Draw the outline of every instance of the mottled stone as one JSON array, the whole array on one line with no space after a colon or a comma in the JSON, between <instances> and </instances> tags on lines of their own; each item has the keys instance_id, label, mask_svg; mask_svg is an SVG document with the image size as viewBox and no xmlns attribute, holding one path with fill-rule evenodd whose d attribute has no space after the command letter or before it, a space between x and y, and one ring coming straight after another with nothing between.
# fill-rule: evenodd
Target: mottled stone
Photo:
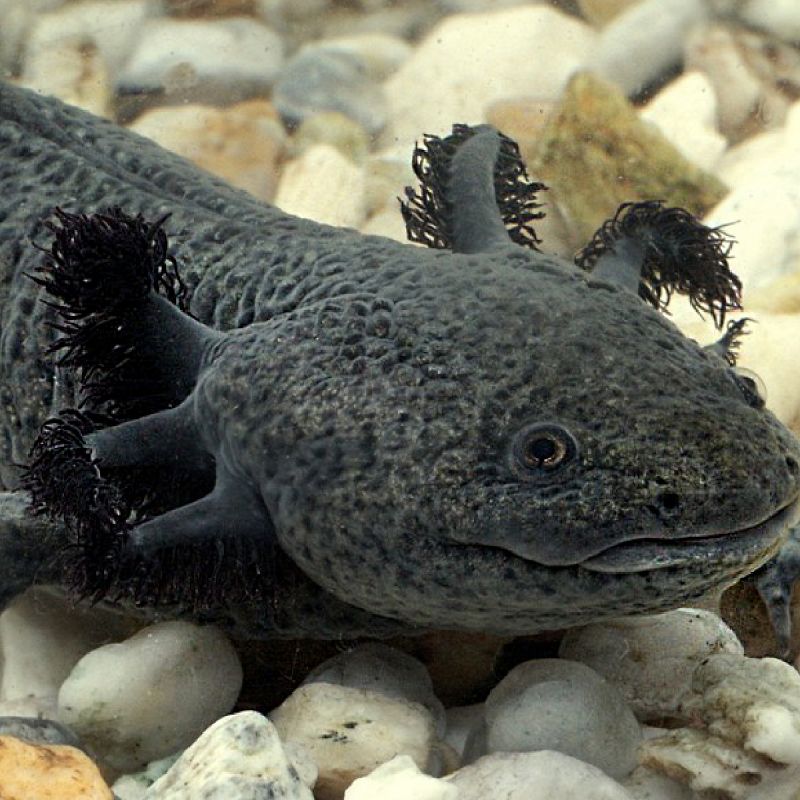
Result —
<instances>
[{"instance_id":1,"label":"mottled stone","mask_svg":"<svg viewBox=\"0 0 800 800\"><path fill-rule=\"evenodd\" d=\"M325 683L312 683L299 688L270 715L282 740L303 744L320 772L314 791L318 800L332 800L341 798L343 791L357 778L363 776L398 754L408 754L421 769L426 769L431 760L435 734L435 723L429 711L422 705L388 697L377 692Z\"/></svg>"},{"instance_id":2,"label":"mottled stone","mask_svg":"<svg viewBox=\"0 0 800 800\"><path fill-rule=\"evenodd\" d=\"M220 719L206 730L181 756L173 766L146 791L145 800L263 800L314 800L310 789L302 780L288 759L274 726L267 718L253 711L245 711Z\"/></svg>"},{"instance_id":3,"label":"mottled stone","mask_svg":"<svg viewBox=\"0 0 800 800\"><path fill-rule=\"evenodd\" d=\"M113 796L95 764L80 750L66 745L36 745L27 743L13 737L0 735L0 796L5 800L112 800Z\"/></svg>"},{"instance_id":4,"label":"mottled stone","mask_svg":"<svg viewBox=\"0 0 800 800\"><path fill-rule=\"evenodd\" d=\"M108 764L118 770L131 771L189 745L212 722L230 711L238 695L242 679L241 667L235 651L226 637L212 626L203 627L184 622L166 622L149 626L124 642L104 646L90 652L79 661L59 690L59 719L70 726Z\"/></svg>"},{"instance_id":5,"label":"mottled stone","mask_svg":"<svg viewBox=\"0 0 800 800\"><path fill-rule=\"evenodd\" d=\"M694 609L679 609L665 614L624 619L614 622L597 624L567 631L559 650L560 657L582 662L596 671L620 690L640 720L667 718L679 715L681 703L690 690L692 673L706 656L722 652L742 655L743 649L732 630L711 612Z\"/></svg>"},{"instance_id":6,"label":"mottled stone","mask_svg":"<svg viewBox=\"0 0 800 800\"><path fill-rule=\"evenodd\" d=\"M56 721L50 719L3 716L0 720L0 736L10 736L32 744L55 745L67 745L81 749L81 743L73 731L66 726Z\"/></svg>"},{"instance_id":7,"label":"mottled stone","mask_svg":"<svg viewBox=\"0 0 800 800\"><path fill-rule=\"evenodd\" d=\"M299 156L313 146L319 144L330 145L356 164L364 164L370 149L369 137L363 126L343 113L335 111L326 111L314 114L301 122L291 139L291 149L294 156Z\"/></svg>"},{"instance_id":8,"label":"mottled stone","mask_svg":"<svg viewBox=\"0 0 800 800\"><path fill-rule=\"evenodd\" d=\"M571 80L560 105L553 113L543 133L535 160L529 164L531 173L551 187L547 199L561 207L575 231L574 245L578 246L587 241L602 222L614 213L622 202L659 198L667 205L683 207L695 214L702 215L725 196L726 188L719 180L689 162L653 128L640 120L636 111L615 87L589 74L581 74Z\"/></svg>"}]
</instances>

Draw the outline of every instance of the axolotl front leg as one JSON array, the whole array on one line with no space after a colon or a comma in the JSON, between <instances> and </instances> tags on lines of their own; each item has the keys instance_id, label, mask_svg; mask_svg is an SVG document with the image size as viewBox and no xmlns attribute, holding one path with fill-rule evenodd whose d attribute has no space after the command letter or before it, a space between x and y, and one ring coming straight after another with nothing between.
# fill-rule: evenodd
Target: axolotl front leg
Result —
<instances>
[{"instance_id":1,"label":"axolotl front leg","mask_svg":"<svg viewBox=\"0 0 800 800\"><path fill-rule=\"evenodd\" d=\"M80 369L90 413L70 412L46 424L32 451L31 464L24 481L36 507L67 520L75 547L70 582L81 594L105 596L124 572L126 585L151 553L205 543L218 551L214 541L247 547L247 559L265 579L269 576L274 529L260 496L243 476L234 474L197 421L194 387L226 335L206 327L178 308L180 282L168 258L161 221L151 225L116 209L104 215L82 216L59 212L60 227L52 227L56 238L36 279L46 287L62 315L61 364ZM166 509L157 506L163 481L182 485L185 504ZM99 429L99 425L140 413L142 396L165 409ZM206 552L198 557L194 572L214 567Z\"/></svg>"}]
</instances>

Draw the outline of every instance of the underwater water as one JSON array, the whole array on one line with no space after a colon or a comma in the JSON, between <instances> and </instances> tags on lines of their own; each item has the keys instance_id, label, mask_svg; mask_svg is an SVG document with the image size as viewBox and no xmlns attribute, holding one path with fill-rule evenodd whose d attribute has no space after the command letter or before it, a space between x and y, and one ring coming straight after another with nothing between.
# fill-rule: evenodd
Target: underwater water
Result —
<instances>
[{"instance_id":1,"label":"underwater water","mask_svg":"<svg viewBox=\"0 0 800 800\"><path fill-rule=\"evenodd\" d=\"M791 618L792 544L783 546L797 515L800 414L800 7L795 0L551 0L0 0L0 588L0 795L9 797L228 798L420 798L549 797L779 800L800 797L800 624L783 643L780 622ZM768 612L749 574L782 550L790 577L759 589L779 592ZM134 133L191 162L192 168L61 108L58 100ZM119 566L132 541L158 546ZM63 415L79 402L102 419ZM199 175L195 167L248 194L240 195ZM286 220L285 214L358 234Z\"/></svg>"}]
</instances>

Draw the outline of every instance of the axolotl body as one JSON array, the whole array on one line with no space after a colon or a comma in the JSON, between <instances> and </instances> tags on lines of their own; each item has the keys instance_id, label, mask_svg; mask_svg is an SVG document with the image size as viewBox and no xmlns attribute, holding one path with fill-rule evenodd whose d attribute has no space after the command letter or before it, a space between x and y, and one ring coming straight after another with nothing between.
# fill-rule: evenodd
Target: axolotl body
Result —
<instances>
[{"instance_id":1,"label":"axolotl body","mask_svg":"<svg viewBox=\"0 0 800 800\"><path fill-rule=\"evenodd\" d=\"M158 613L214 621L250 637L379 635L439 628L524 633L674 607L750 573L777 551L794 513L800 487L798 443L736 371L723 347L700 347L636 292L647 236L619 236L588 271L513 240L495 186L499 163L510 158L507 140L487 128L472 129L440 147L438 211L425 222L440 246L424 248L296 219L229 187L144 139L50 99L0 83L0 481L0 546L4 600L33 582L71 585L84 595ZM47 420L82 401L85 412Z\"/></svg>"}]
</instances>

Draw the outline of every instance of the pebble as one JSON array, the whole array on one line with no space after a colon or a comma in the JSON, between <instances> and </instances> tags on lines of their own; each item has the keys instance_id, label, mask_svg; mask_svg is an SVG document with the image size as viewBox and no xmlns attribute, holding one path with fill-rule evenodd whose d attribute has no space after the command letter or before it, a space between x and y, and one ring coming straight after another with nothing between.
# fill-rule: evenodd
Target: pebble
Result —
<instances>
[{"instance_id":1,"label":"pebble","mask_svg":"<svg viewBox=\"0 0 800 800\"><path fill-rule=\"evenodd\" d=\"M447 780L458 788L458 800L485 800L489 798L502 798L506 800L551 800L555 797L572 798L590 798L594 800L632 800L632 796L615 780L596 767L561 752L544 749L535 752L514 753L500 752L486 756L448 776Z\"/></svg>"},{"instance_id":2,"label":"pebble","mask_svg":"<svg viewBox=\"0 0 800 800\"><path fill-rule=\"evenodd\" d=\"M294 156L299 156L315 144L326 144L335 148L355 164L363 164L367 159L370 148L370 142L368 134L358 122L340 112L328 111L316 113L305 119L298 127L291 139L291 151Z\"/></svg>"},{"instance_id":3,"label":"pebble","mask_svg":"<svg viewBox=\"0 0 800 800\"><path fill-rule=\"evenodd\" d=\"M592 764L614 778L622 778L631 772L636 765L636 749L641 740L640 727L620 691L592 669L583 664L563 659L538 659L518 665L488 694L485 707L486 753L544 750L554 750Z\"/></svg>"},{"instance_id":4,"label":"pebble","mask_svg":"<svg viewBox=\"0 0 800 800\"><path fill-rule=\"evenodd\" d=\"M466 748L467 740L472 732L483 724L485 709L483 703L476 703L466 706L451 707L446 710L446 729L444 737L444 741L449 745L461 756L464 761L468 760L463 758Z\"/></svg>"},{"instance_id":5,"label":"pebble","mask_svg":"<svg viewBox=\"0 0 800 800\"><path fill-rule=\"evenodd\" d=\"M664 136L689 160L703 169L713 171L727 147L727 139L716 130L717 106L715 90L708 78L698 71L685 73L660 91L639 113L642 119L655 125Z\"/></svg>"},{"instance_id":6,"label":"pebble","mask_svg":"<svg viewBox=\"0 0 800 800\"><path fill-rule=\"evenodd\" d=\"M17 0L0 0L0 17L3 23L0 27L0 70L10 74L17 72L19 68L25 42L31 29L39 16L60 6L66 0L32 0L22 3Z\"/></svg>"},{"instance_id":7,"label":"pebble","mask_svg":"<svg viewBox=\"0 0 800 800\"><path fill-rule=\"evenodd\" d=\"M598 27L602 27L623 12L639 3L641 0L578 0L577 4L584 17L592 24Z\"/></svg>"},{"instance_id":8,"label":"pebble","mask_svg":"<svg viewBox=\"0 0 800 800\"><path fill-rule=\"evenodd\" d=\"M383 137L384 144L398 142L408 148L422 133L447 134L454 122L474 123L483 121L486 109L492 102L514 96L531 96L544 101L557 99L569 75L577 69L594 46L596 34L583 22L544 5L528 5L484 14L455 15L445 18L430 31L410 57L385 83L391 122ZM536 68L531 68L531 53L536 53Z\"/></svg>"},{"instance_id":9,"label":"pebble","mask_svg":"<svg viewBox=\"0 0 800 800\"><path fill-rule=\"evenodd\" d=\"M268 92L283 63L283 45L280 37L269 28L252 19L235 17L218 20L179 20L164 18L147 22L140 32L137 46L122 69L117 82L118 90L126 93L143 92L163 92L172 100L228 104Z\"/></svg>"},{"instance_id":10,"label":"pebble","mask_svg":"<svg viewBox=\"0 0 800 800\"><path fill-rule=\"evenodd\" d=\"M446 726L445 710L441 702L434 694L431 679L424 665L415 658L395 648L376 642L372 642L355 647L327 660L314 669L303 682L303 686L315 683L327 683L379 693L392 698L422 705L430 712L435 722L437 736L443 736Z\"/></svg>"},{"instance_id":11,"label":"pebble","mask_svg":"<svg viewBox=\"0 0 800 800\"><path fill-rule=\"evenodd\" d=\"M78 662L62 685L58 695L59 720L68 725L95 751L103 762L120 771L132 771L189 745L209 724L232 709L241 688L242 672L237 654L226 637L218 629L175 621L151 625L123 642L104 646L91 651Z\"/></svg>"},{"instance_id":12,"label":"pebble","mask_svg":"<svg viewBox=\"0 0 800 800\"><path fill-rule=\"evenodd\" d=\"M206 730L180 757L172 767L147 790L143 800L211 800L215 798L230 800L261 800L266 797L275 800L314 800L310 787L305 784L287 756L274 725L266 717L253 711L244 711L218 720Z\"/></svg>"},{"instance_id":13,"label":"pebble","mask_svg":"<svg viewBox=\"0 0 800 800\"><path fill-rule=\"evenodd\" d=\"M662 614L623 619L610 623L595 624L567 631L560 645L559 656L586 664L619 689L640 721L680 716L680 706L690 689L692 674L700 662L708 656L721 652L742 655L743 649L735 634L715 613L697 609L680 609Z\"/></svg>"},{"instance_id":14,"label":"pebble","mask_svg":"<svg viewBox=\"0 0 800 800\"><path fill-rule=\"evenodd\" d=\"M774 800L794 798L800 790L800 674L788 664L773 658L754 659L728 654L719 654L707 658L695 671L692 683L692 695L684 704L686 713L693 721L691 727L675 729L643 743L640 756L642 764L688 784L694 791L719 793L725 797L752 800L751 788L757 786L762 797Z\"/></svg>"},{"instance_id":15,"label":"pebble","mask_svg":"<svg viewBox=\"0 0 800 800\"><path fill-rule=\"evenodd\" d=\"M328 683L315 682L299 687L270 716L282 740L303 745L316 765L319 775L315 788L317 800L337 800L354 780L367 774L396 755L403 754L410 756L421 769L426 770L435 758L435 721L427 708L420 704L389 697L379 692Z\"/></svg>"},{"instance_id":16,"label":"pebble","mask_svg":"<svg viewBox=\"0 0 800 800\"><path fill-rule=\"evenodd\" d=\"M110 81L106 64L98 50L79 41L67 40L55 42L51 47L39 50L26 58L21 84L38 92L55 96L67 103L101 117L111 117L112 95Z\"/></svg>"},{"instance_id":17,"label":"pebble","mask_svg":"<svg viewBox=\"0 0 800 800\"><path fill-rule=\"evenodd\" d=\"M102 71L107 71L113 83L139 40L142 28L146 21L156 15L156 5L150 0L84 0L70 3L48 13L38 15L26 41L25 54L25 72L45 70L47 63L46 54L54 49L90 48L96 51L102 59Z\"/></svg>"},{"instance_id":18,"label":"pebble","mask_svg":"<svg viewBox=\"0 0 800 800\"><path fill-rule=\"evenodd\" d=\"M120 776L112 785L112 790L119 800L143 800L148 789L174 765L182 753L176 753L165 758L151 762L142 770L136 773Z\"/></svg>"},{"instance_id":19,"label":"pebble","mask_svg":"<svg viewBox=\"0 0 800 800\"><path fill-rule=\"evenodd\" d=\"M296 126L306 118L322 111L337 111L355 120L371 134L377 134L386 124L386 102L382 87L369 76L364 59L355 52L337 49L327 49L324 44L306 47L293 57L284 67L275 85L272 99L277 109L290 127Z\"/></svg>"},{"instance_id":20,"label":"pebble","mask_svg":"<svg viewBox=\"0 0 800 800\"><path fill-rule=\"evenodd\" d=\"M42 718L33 718L5 716L0 718L0 736L9 736L33 744L56 745L67 745L82 749L81 743L73 731L66 726L54 720Z\"/></svg>"},{"instance_id":21,"label":"pebble","mask_svg":"<svg viewBox=\"0 0 800 800\"><path fill-rule=\"evenodd\" d=\"M715 176L698 168L687 160L652 126L642 121L638 113L616 86L588 73L582 73L571 79L558 106L552 113L541 135L537 152L528 164L530 173L551 187L544 199L560 208L572 227L573 247L582 247L605 220L612 216L623 202L659 198L668 205L685 208L701 216L726 196L727 188Z\"/></svg>"},{"instance_id":22,"label":"pebble","mask_svg":"<svg viewBox=\"0 0 800 800\"><path fill-rule=\"evenodd\" d=\"M8 702L40 699L47 706L54 707L59 688L77 663L85 654L104 643L130 634L133 629L130 622L117 615L97 609L70 606L64 598L42 589L31 589L16 598L0 615L0 701L4 706L3 713L9 713Z\"/></svg>"},{"instance_id":23,"label":"pebble","mask_svg":"<svg viewBox=\"0 0 800 800\"><path fill-rule=\"evenodd\" d=\"M627 94L634 94L682 61L684 42L688 31L706 21L708 12L705 0L671 0L667 14L662 0L643 0L617 16L602 31L585 64L586 68L615 83Z\"/></svg>"},{"instance_id":24,"label":"pebble","mask_svg":"<svg viewBox=\"0 0 800 800\"><path fill-rule=\"evenodd\" d=\"M687 786L664 775L655 772L648 768L639 766L621 783L635 800L698 800L697 795Z\"/></svg>"},{"instance_id":25,"label":"pebble","mask_svg":"<svg viewBox=\"0 0 800 800\"><path fill-rule=\"evenodd\" d=\"M2 735L0 739L0 796L5 800L112 800L113 795L94 763L81 750L65 745L38 745L27 743L13 737Z\"/></svg>"},{"instance_id":26,"label":"pebble","mask_svg":"<svg viewBox=\"0 0 800 800\"><path fill-rule=\"evenodd\" d=\"M421 772L414 761L408 755L399 755L386 762L365 776L355 780L344 793L344 800L410 800L463 800L457 787L444 780L432 777Z\"/></svg>"},{"instance_id":27,"label":"pebble","mask_svg":"<svg viewBox=\"0 0 800 800\"><path fill-rule=\"evenodd\" d=\"M364 69L367 76L374 81L383 81L398 69L413 53L413 48L400 37L377 32L375 33L364 33L351 36L334 37L323 40L318 46L328 51L343 52L356 57Z\"/></svg>"},{"instance_id":28,"label":"pebble","mask_svg":"<svg viewBox=\"0 0 800 800\"><path fill-rule=\"evenodd\" d=\"M298 158L285 164L273 203L287 213L335 226L358 228L365 220L365 179L363 167L358 166L330 145L320 144L311 147Z\"/></svg>"},{"instance_id":29,"label":"pebble","mask_svg":"<svg viewBox=\"0 0 800 800\"><path fill-rule=\"evenodd\" d=\"M755 27L763 29L788 42L793 43L800 41L800 5L794 0L747 0L738 15L747 23Z\"/></svg>"},{"instance_id":30,"label":"pebble","mask_svg":"<svg viewBox=\"0 0 800 800\"><path fill-rule=\"evenodd\" d=\"M269 203L274 196L277 186L280 161L285 151L287 138L274 107L266 100L251 100L222 109L199 105L174 106L152 109L143 114L127 127L131 130L153 140L162 146L184 157L234 186L243 189L259 199Z\"/></svg>"}]
</instances>

